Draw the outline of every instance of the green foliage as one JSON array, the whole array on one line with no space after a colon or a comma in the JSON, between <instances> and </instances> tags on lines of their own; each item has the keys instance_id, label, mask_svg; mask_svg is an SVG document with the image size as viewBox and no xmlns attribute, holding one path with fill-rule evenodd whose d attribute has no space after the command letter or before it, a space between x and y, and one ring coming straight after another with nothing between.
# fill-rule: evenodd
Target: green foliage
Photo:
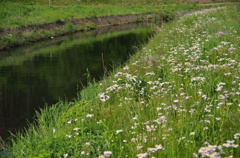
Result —
<instances>
[{"instance_id":1,"label":"green foliage","mask_svg":"<svg viewBox=\"0 0 240 158\"><path fill-rule=\"evenodd\" d=\"M68 32L74 32L75 31L75 27L73 23L69 22L68 22L64 25L66 25Z\"/></svg>"},{"instance_id":2,"label":"green foliage","mask_svg":"<svg viewBox=\"0 0 240 158\"><path fill-rule=\"evenodd\" d=\"M86 22L87 29L91 30L92 29L96 28L97 27L95 23L89 22L87 24Z\"/></svg>"},{"instance_id":3,"label":"green foliage","mask_svg":"<svg viewBox=\"0 0 240 158\"><path fill-rule=\"evenodd\" d=\"M41 24L45 23L62 21L76 19L81 18L100 17L104 16L121 15L131 14L150 13L158 12L171 14L175 11L186 10L199 9L202 7L209 7L208 5L202 6L195 6L184 4L178 4L169 6L153 5L148 6L134 5L121 6L109 5L100 6L82 5L57 6L50 7L50 9L48 5L26 5L18 3L5 2L1 2L0 9L0 15L1 19L0 28L9 28L21 26Z\"/></svg>"}]
</instances>

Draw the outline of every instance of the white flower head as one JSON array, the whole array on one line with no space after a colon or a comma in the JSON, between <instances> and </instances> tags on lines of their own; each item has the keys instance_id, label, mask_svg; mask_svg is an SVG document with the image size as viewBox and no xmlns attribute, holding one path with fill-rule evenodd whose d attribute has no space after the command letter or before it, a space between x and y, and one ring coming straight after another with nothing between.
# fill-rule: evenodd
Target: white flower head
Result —
<instances>
[{"instance_id":1,"label":"white flower head","mask_svg":"<svg viewBox=\"0 0 240 158\"><path fill-rule=\"evenodd\" d=\"M116 134L123 132L123 130L118 130L117 129Z\"/></svg>"},{"instance_id":2,"label":"white flower head","mask_svg":"<svg viewBox=\"0 0 240 158\"><path fill-rule=\"evenodd\" d=\"M112 151L104 151L104 156L106 157L110 157L112 153Z\"/></svg>"},{"instance_id":3,"label":"white flower head","mask_svg":"<svg viewBox=\"0 0 240 158\"><path fill-rule=\"evenodd\" d=\"M77 127L72 130L77 131L80 129L80 128Z\"/></svg>"},{"instance_id":4,"label":"white flower head","mask_svg":"<svg viewBox=\"0 0 240 158\"><path fill-rule=\"evenodd\" d=\"M93 114L87 114L86 117L89 118L93 117L95 115Z\"/></svg>"},{"instance_id":5,"label":"white flower head","mask_svg":"<svg viewBox=\"0 0 240 158\"><path fill-rule=\"evenodd\" d=\"M191 132L190 135L195 135L195 132Z\"/></svg>"},{"instance_id":6,"label":"white flower head","mask_svg":"<svg viewBox=\"0 0 240 158\"><path fill-rule=\"evenodd\" d=\"M235 135L234 133L234 139L239 139L240 137L240 133L236 133Z\"/></svg>"},{"instance_id":7,"label":"white flower head","mask_svg":"<svg viewBox=\"0 0 240 158\"><path fill-rule=\"evenodd\" d=\"M138 154L137 157L140 158L146 158L148 155L148 153L140 153L142 154Z\"/></svg>"}]
</instances>

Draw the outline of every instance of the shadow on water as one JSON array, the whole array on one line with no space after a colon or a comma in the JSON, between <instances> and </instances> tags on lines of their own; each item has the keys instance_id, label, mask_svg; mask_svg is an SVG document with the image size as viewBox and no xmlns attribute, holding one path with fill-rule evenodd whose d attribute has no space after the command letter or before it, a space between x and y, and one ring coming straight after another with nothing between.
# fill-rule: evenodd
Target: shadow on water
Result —
<instances>
[{"instance_id":1,"label":"shadow on water","mask_svg":"<svg viewBox=\"0 0 240 158\"><path fill-rule=\"evenodd\" d=\"M32 122L36 110L44 107L45 103L50 105L59 101L60 97L63 100L70 100L77 97L77 92L81 90L87 83L87 78L86 73L89 72L91 76L97 80L101 79L104 73L102 66L102 54L104 57L104 63L108 71L110 71L123 63L134 51L133 46L138 46L142 43L147 41L152 32L151 25L153 24L139 23L137 24L131 24L112 27L107 27L89 32L81 32L40 42L30 45L10 50L6 52L0 52L0 136L5 140L9 135L9 131L14 132L26 126L27 121Z\"/></svg>"}]
</instances>

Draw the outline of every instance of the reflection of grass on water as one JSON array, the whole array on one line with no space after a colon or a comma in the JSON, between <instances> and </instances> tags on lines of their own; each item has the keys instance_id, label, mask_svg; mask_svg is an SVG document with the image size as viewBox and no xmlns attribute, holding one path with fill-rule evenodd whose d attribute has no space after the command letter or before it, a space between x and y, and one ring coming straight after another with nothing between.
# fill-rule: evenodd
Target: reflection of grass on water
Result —
<instances>
[{"instance_id":1,"label":"reflection of grass on water","mask_svg":"<svg viewBox=\"0 0 240 158\"><path fill-rule=\"evenodd\" d=\"M23 48L15 50L11 53L9 55L9 51L7 54L2 53L1 55L2 55L0 62L0 66L21 65L24 61L31 60L36 56L38 55L45 54L50 54L54 56L54 55L71 47L73 47L79 45L84 45L84 44L96 42L101 41L106 39L128 34L133 33L137 35L142 32L149 32L150 30L149 29L151 28L136 28L133 30L128 30L122 31L103 34L95 36L90 34L94 34L95 31L87 32L85 33L81 32L71 35L61 37L54 39L51 40L53 41L40 42L40 44L37 43L33 45L35 46L24 46ZM57 43L57 45L54 44ZM3 56L5 55L6 57Z\"/></svg>"}]
</instances>

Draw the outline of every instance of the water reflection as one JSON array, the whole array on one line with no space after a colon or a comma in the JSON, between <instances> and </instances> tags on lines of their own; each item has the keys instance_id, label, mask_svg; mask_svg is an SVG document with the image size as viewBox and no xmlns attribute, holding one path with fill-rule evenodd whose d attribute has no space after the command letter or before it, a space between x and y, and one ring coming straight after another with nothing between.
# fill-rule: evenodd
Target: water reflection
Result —
<instances>
[{"instance_id":1,"label":"water reflection","mask_svg":"<svg viewBox=\"0 0 240 158\"><path fill-rule=\"evenodd\" d=\"M46 41L37 43L33 45L19 48L6 52L1 52L0 61L0 136L5 139L8 135L8 130L13 132L18 129L26 126L26 119L31 122L36 110L43 107L47 103L49 104L56 103L60 98L69 100L76 97L77 91L81 90L82 86L87 84L87 72L94 78L98 80L103 76L102 59L102 54L104 57L104 64L110 72L112 68L117 66L127 59L130 54L134 52L133 47L144 41L146 42L151 32L148 24L133 24L131 25L124 25L106 28L99 30L95 30L91 32L78 33L62 37L56 38Z\"/></svg>"}]
</instances>

